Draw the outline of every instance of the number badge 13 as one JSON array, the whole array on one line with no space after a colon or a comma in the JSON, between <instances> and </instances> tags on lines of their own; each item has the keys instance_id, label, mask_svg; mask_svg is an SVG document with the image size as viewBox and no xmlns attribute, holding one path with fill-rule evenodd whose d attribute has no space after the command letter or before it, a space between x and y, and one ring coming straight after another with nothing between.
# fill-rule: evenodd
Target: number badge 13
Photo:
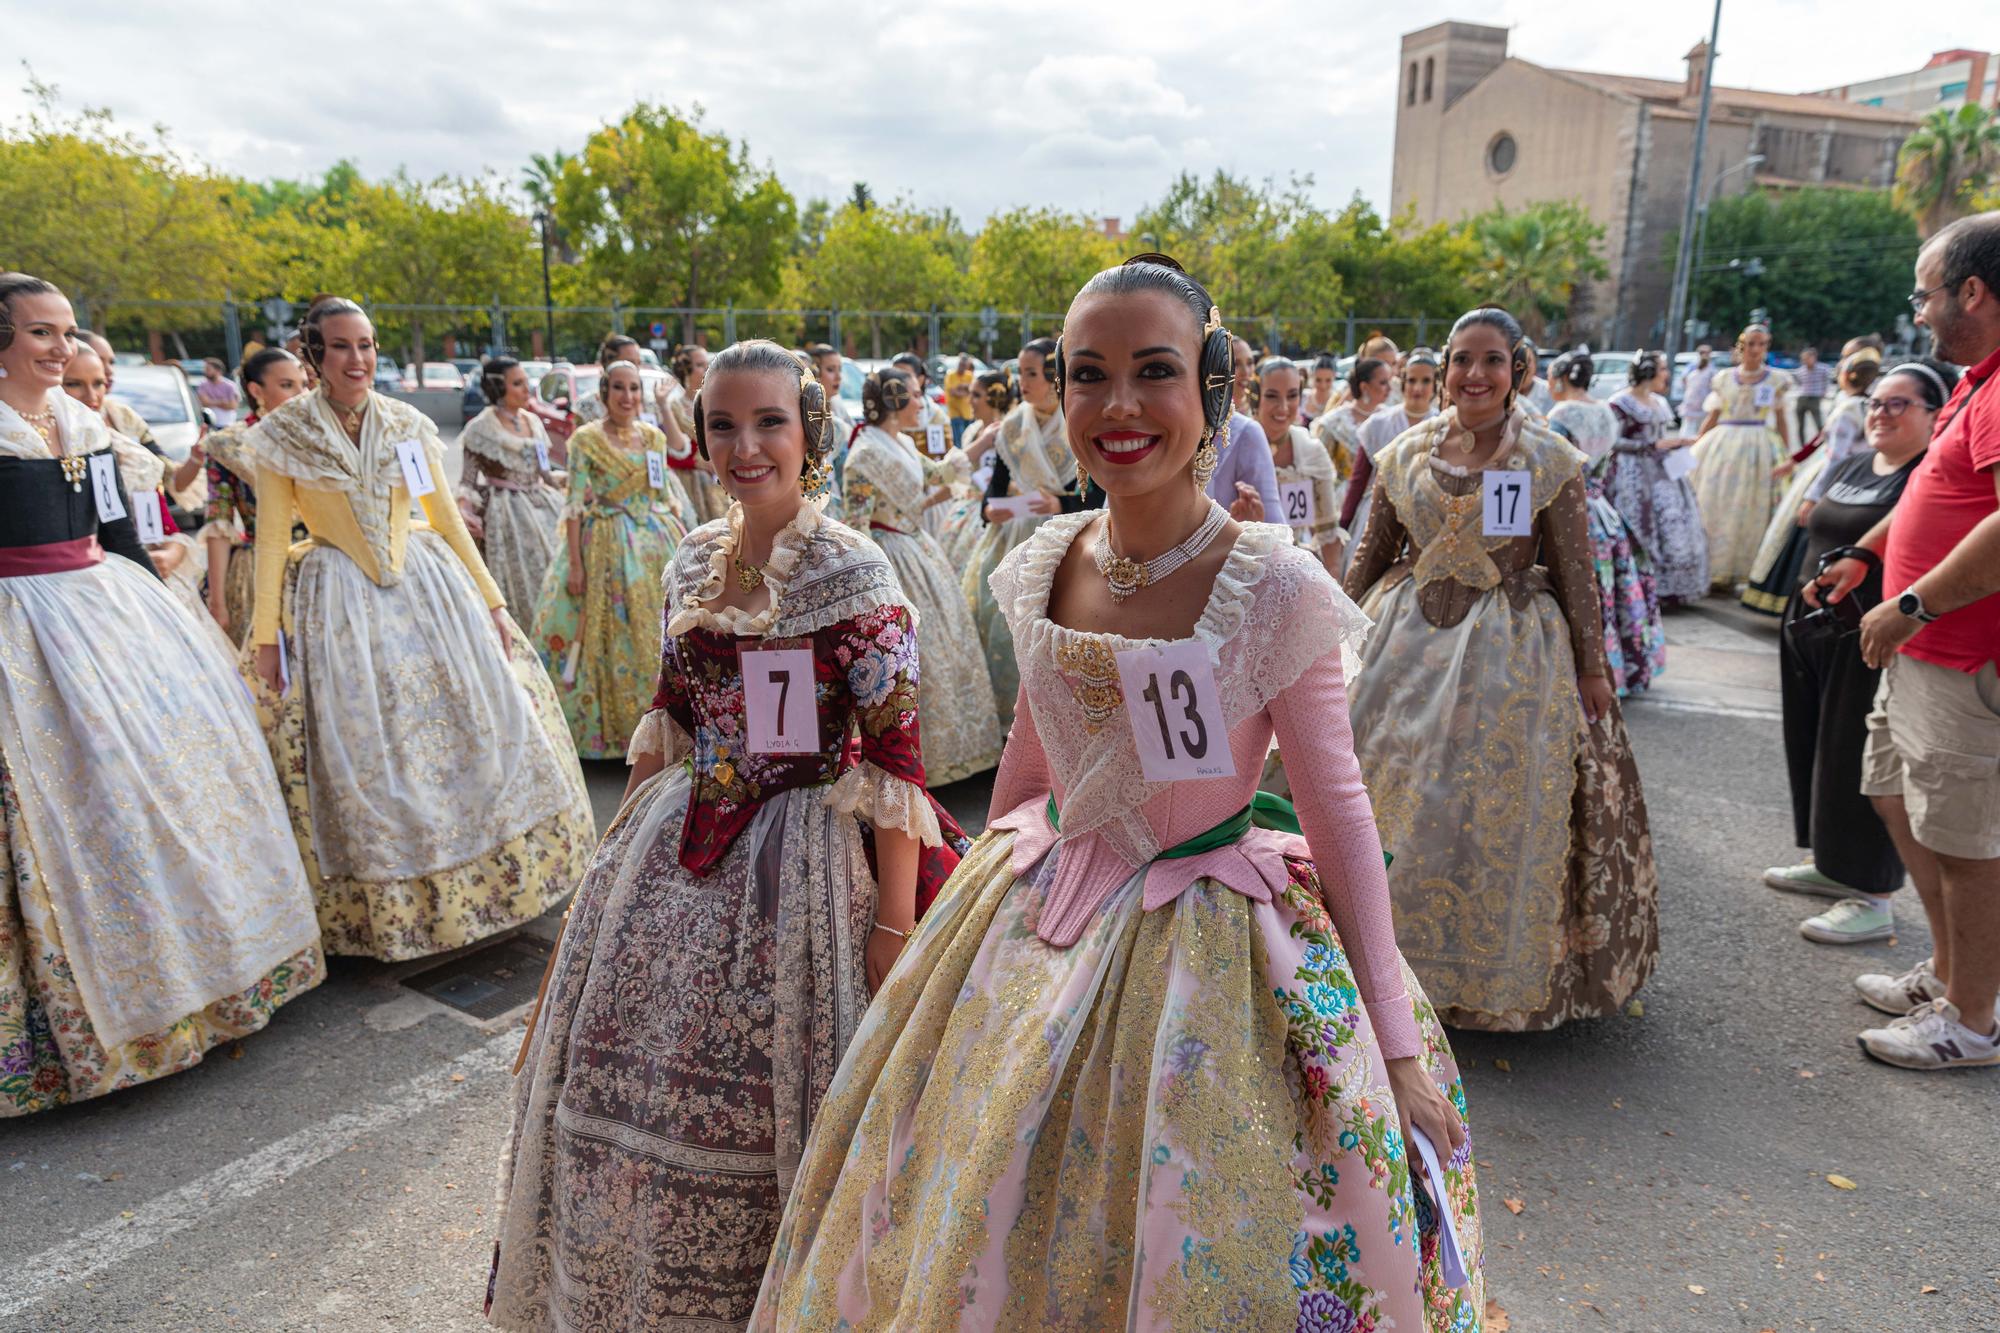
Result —
<instances>
[{"instance_id":1,"label":"number badge 13","mask_svg":"<svg viewBox=\"0 0 2000 1333\"><path fill-rule=\"evenodd\" d=\"M1235 776L1234 764L1213 672L1204 644L1196 640L1185 640L1160 647L1125 650L1116 655L1126 706L1146 781L1158 782Z\"/></svg>"},{"instance_id":2,"label":"number badge 13","mask_svg":"<svg viewBox=\"0 0 2000 1333\"><path fill-rule=\"evenodd\" d=\"M760 754L807 754L820 749L813 652L808 648L745 649L739 651L744 689L746 750Z\"/></svg>"}]
</instances>

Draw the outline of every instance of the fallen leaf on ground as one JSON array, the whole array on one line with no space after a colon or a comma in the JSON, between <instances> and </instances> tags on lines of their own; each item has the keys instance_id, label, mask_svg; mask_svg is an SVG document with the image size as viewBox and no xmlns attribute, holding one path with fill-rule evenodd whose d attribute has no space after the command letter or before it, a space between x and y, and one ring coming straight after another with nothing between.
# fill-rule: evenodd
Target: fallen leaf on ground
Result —
<instances>
[{"instance_id":1,"label":"fallen leaf on ground","mask_svg":"<svg viewBox=\"0 0 2000 1333\"><path fill-rule=\"evenodd\" d=\"M1644 1006L1642 1001L1634 998L1627 1006L1625 1011L1628 1017L1636 1018L1644 1016Z\"/></svg>"},{"instance_id":2,"label":"fallen leaf on ground","mask_svg":"<svg viewBox=\"0 0 2000 1333\"><path fill-rule=\"evenodd\" d=\"M454 1083L461 1083L465 1081L466 1075L462 1073L453 1073L450 1077L450 1081Z\"/></svg>"},{"instance_id":3,"label":"fallen leaf on ground","mask_svg":"<svg viewBox=\"0 0 2000 1333\"><path fill-rule=\"evenodd\" d=\"M1706 1295L1706 1290L1704 1286L1696 1284L1689 1284L1686 1289L1693 1294L1698 1295Z\"/></svg>"},{"instance_id":4,"label":"fallen leaf on ground","mask_svg":"<svg viewBox=\"0 0 2000 1333\"><path fill-rule=\"evenodd\" d=\"M1939 1289L1934 1286L1929 1285L1925 1285L1920 1288L1920 1294L1936 1294Z\"/></svg>"},{"instance_id":5,"label":"fallen leaf on ground","mask_svg":"<svg viewBox=\"0 0 2000 1333\"><path fill-rule=\"evenodd\" d=\"M1495 1068L1504 1072L1511 1072L1511 1066L1508 1060L1501 1058L1496 1058L1493 1062Z\"/></svg>"},{"instance_id":6,"label":"fallen leaf on ground","mask_svg":"<svg viewBox=\"0 0 2000 1333\"><path fill-rule=\"evenodd\" d=\"M239 1060L243 1058L244 1054L244 1047L239 1043L231 1047L228 1056L229 1060Z\"/></svg>"},{"instance_id":7,"label":"fallen leaf on ground","mask_svg":"<svg viewBox=\"0 0 2000 1333\"><path fill-rule=\"evenodd\" d=\"M1519 1215L1524 1211L1525 1205L1523 1201L1517 1198L1505 1198L1502 1203L1512 1215Z\"/></svg>"},{"instance_id":8,"label":"fallen leaf on ground","mask_svg":"<svg viewBox=\"0 0 2000 1333\"><path fill-rule=\"evenodd\" d=\"M1811 1079L1816 1077L1815 1072L1810 1070L1802 1069L1797 1071L1797 1076L1802 1079Z\"/></svg>"},{"instance_id":9,"label":"fallen leaf on ground","mask_svg":"<svg viewBox=\"0 0 2000 1333\"><path fill-rule=\"evenodd\" d=\"M1509 1316L1496 1300L1488 1299L1484 1313L1486 1333L1509 1333L1511 1321Z\"/></svg>"},{"instance_id":10,"label":"fallen leaf on ground","mask_svg":"<svg viewBox=\"0 0 2000 1333\"><path fill-rule=\"evenodd\" d=\"M1828 1184L1838 1189L1851 1191L1858 1189L1857 1183L1844 1176L1837 1174L1828 1174L1825 1178Z\"/></svg>"}]
</instances>

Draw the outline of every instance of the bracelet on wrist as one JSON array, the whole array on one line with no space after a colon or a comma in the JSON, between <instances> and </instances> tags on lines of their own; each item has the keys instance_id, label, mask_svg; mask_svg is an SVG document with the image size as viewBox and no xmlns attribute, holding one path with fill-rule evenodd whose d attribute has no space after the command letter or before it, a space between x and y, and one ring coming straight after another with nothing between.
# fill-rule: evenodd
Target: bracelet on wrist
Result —
<instances>
[{"instance_id":1,"label":"bracelet on wrist","mask_svg":"<svg viewBox=\"0 0 2000 1333\"><path fill-rule=\"evenodd\" d=\"M878 921L873 922L873 928L893 936L901 940L907 940L908 932L890 927Z\"/></svg>"}]
</instances>

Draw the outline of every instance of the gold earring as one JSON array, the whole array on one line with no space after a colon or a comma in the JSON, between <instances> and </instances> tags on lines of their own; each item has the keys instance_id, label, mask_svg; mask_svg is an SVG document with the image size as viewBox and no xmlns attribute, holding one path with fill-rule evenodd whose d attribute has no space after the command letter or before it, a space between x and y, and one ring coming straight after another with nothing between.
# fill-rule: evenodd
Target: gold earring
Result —
<instances>
[{"instance_id":1,"label":"gold earring","mask_svg":"<svg viewBox=\"0 0 2000 1333\"><path fill-rule=\"evenodd\" d=\"M1193 474L1197 482L1198 488L1205 490L1219 467L1220 451L1214 442L1216 432L1210 432L1203 440L1193 458Z\"/></svg>"},{"instance_id":2,"label":"gold earring","mask_svg":"<svg viewBox=\"0 0 2000 1333\"><path fill-rule=\"evenodd\" d=\"M1091 480L1090 474L1082 460L1078 459L1076 463L1076 468L1078 483L1078 491L1079 495L1087 493Z\"/></svg>"}]
</instances>

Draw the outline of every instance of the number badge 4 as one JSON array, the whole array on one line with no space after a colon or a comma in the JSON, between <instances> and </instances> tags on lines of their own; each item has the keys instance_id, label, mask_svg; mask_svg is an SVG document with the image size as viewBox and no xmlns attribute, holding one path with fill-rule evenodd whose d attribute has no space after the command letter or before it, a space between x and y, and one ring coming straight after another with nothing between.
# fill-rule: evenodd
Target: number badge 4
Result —
<instances>
[{"instance_id":1,"label":"number badge 4","mask_svg":"<svg viewBox=\"0 0 2000 1333\"><path fill-rule=\"evenodd\" d=\"M1146 781L1158 782L1235 776L1235 770L1214 676L1204 644L1192 639L1159 647L1126 650L1116 655L1126 706Z\"/></svg>"}]
</instances>

